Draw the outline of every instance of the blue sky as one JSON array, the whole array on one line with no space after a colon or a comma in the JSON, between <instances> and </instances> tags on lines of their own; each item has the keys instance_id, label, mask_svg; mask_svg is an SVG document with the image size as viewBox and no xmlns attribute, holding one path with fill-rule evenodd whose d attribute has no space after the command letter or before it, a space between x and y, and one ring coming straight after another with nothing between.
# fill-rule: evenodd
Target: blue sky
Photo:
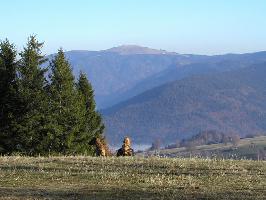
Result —
<instances>
[{"instance_id":1,"label":"blue sky","mask_svg":"<svg viewBox=\"0 0 266 200\"><path fill-rule=\"evenodd\" d=\"M7 38L21 48L30 34L37 34L39 39L45 42L44 52L47 54L56 52L59 47L63 47L66 50L76 50L80 49L89 50L96 50L105 49L124 44L134 44L183 53L212 54L235 53L240 53L266 50L266 0L0 0L0 6L1 10L0 15L1 24L0 33L0 39Z\"/></svg>"}]
</instances>

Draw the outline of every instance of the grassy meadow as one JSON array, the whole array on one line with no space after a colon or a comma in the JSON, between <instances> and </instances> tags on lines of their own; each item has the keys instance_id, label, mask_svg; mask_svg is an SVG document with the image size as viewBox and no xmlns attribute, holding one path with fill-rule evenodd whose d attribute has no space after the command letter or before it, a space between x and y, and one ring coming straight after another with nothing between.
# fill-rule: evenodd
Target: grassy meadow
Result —
<instances>
[{"instance_id":1,"label":"grassy meadow","mask_svg":"<svg viewBox=\"0 0 266 200\"><path fill-rule=\"evenodd\" d=\"M164 149L157 151L142 152L140 155L159 155L165 157L192 157L190 156L197 157L205 157L225 159L245 159L262 160L266 160L266 136L258 136L260 137L248 138L240 139L237 145L234 145L230 143L226 144L222 143L216 144L204 145L196 146L190 149L185 147L176 148L170 149ZM258 152L260 152L263 151L263 155L258 156Z\"/></svg>"},{"instance_id":2,"label":"grassy meadow","mask_svg":"<svg viewBox=\"0 0 266 200\"><path fill-rule=\"evenodd\" d=\"M138 157L120 158L112 157L108 158L94 157L27 157L14 156L10 157L0 157L0 195L1 199L253 199L266 199L266 161L202 159L196 158L162 158L154 157L146 158Z\"/></svg>"}]
</instances>

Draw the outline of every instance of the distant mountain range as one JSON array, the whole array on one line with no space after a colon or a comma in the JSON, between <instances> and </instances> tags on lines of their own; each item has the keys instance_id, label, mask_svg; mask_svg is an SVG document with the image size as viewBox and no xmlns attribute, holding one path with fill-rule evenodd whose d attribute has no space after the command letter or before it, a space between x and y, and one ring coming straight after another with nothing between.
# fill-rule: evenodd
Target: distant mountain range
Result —
<instances>
[{"instance_id":1,"label":"distant mountain range","mask_svg":"<svg viewBox=\"0 0 266 200\"><path fill-rule=\"evenodd\" d=\"M230 54L210 56L203 55L181 54L132 45L124 45L101 51L67 51L66 55L70 62L76 77L81 70L87 74L94 87L97 107L103 114L106 124L106 134L111 143L121 142L122 137L129 135L138 143L149 143L158 138L165 142L188 137L206 129L217 129L225 132L233 131L243 135L247 133L266 130L265 121L265 78L264 68L266 61L266 51L242 54Z\"/></svg>"},{"instance_id":2,"label":"distant mountain range","mask_svg":"<svg viewBox=\"0 0 266 200\"><path fill-rule=\"evenodd\" d=\"M128 99L139 94L144 91L168 82L190 76L190 75L210 73L218 71L223 71L235 69L248 66L248 65L261 62L266 61L266 52L262 52L247 54L231 54L212 56L181 54L132 45L124 45L106 50L98 51L69 51L65 53L72 65L76 77L81 70L87 74L95 90L96 99L98 108L102 109L110 107L120 102Z\"/></svg>"},{"instance_id":3,"label":"distant mountain range","mask_svg":"<svg viewBox=\"0 0 266 200\"><path fill-rule=\"evenodd\" d=\"M107 129L107 137L113 143L119 142L126 135L131 136L136 143L150 143L156 139L161 139L162 142L169 143L182 138L190 137L204 130L218 130L227 133L234 132L242 135L253 133L266 131L266 63L240 69L234 71L194 76L165 84L147 91L126 101L106 110L102 111L104 115Z\"/></svg>"},{"instance_id":4,"label":"distant mountain range","mask_svg":"<svg viewBox=\"0 0 266 200\"><path fill-rule=\"evenodd\" d=\"M80 70L84 71L88 76L91 81L94 88L98 107L100 108L109 107L109 96L115 95L119 93L125 92L144 79L160 72L166 69L171 65L179 65L188 64L192 62L190 58L185 56L169 53L158 53L162 51L152 50L145 48L135 48L122 46L108 50L100 51L70 51L65 53L72 65L75 75L78 75Z\"/></svg>"},{"instance_id":5,"label":"distant mountain range","mask_svg":"<svg viewBox=\"0 0 266 200\"><path fill-rule=\"evenodd\" d=\"M128 55L141 54L145 54L162 55L160 54L167 55L178 55L177 53L173 52L168 52L164 50L150 49L152 48L138 46L136 45L121 45L123 46L116 47L110 48L112 49L105 50L105 52L112 52L117 53L121 55Z\"/></svg>"}]
</instances>

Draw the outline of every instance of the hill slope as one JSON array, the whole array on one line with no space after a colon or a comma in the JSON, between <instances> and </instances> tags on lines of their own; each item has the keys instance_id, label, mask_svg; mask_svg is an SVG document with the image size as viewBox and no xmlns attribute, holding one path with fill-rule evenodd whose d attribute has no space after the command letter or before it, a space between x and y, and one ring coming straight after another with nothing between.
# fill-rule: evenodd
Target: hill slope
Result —
<instances>
[{"instance_id":1,"label":"hill slope","mask_svg":"<svg viewBox=\"0 0 266 200\"><path fill-rule=\"evenodd\" d=\"M119 91L113 94L106 96L108 100L106 104L110 107L120 102L124 101L155 87L159 86L172 81L178 80L195 75L209 74L213 73L229 71L247 67L254 64L260 63L266 61L266 52L256 52L258 53L242 54L232 54L215 56L203 57L192 55L190 64L177 65L175 64L171 65L166 69L137 82L134 86L125 91Z\"/></svg>"},{"instance_id":2,"label":"hill slope","mask_svg":"<svg viewBox=\"0 0 266 200\"><path fill-rule=\"evenodd\" d=\"M221 143L217 144L203 145L195 146L192 148L185 148L185 147L169 149L160 150L157 154L164 157L189 157L193 156L198 157L206 157L211 158L209 157L228 159L241 159L266 160L266 136L258 136L260 137L248 138L240 139L236 145L230 144L232 143L227 144ZM144 152L147 154L151 154L156 152Z\"/></svg>"},{"instance_id":3,"label":"hill slope","mask_svg":"<svg viewBox=\"0 0 266 200\"><path fill-rule=\"evenodd\" d=\"M129 100L103 111L104 116L107 129L107 136L112 143L120 142L124 135L128 135L132 137L136 143L149 143L158 138L165 142L170 142L176 139L185 138L197 133L202 130L210 129L219 130L225 132L236 132L241 135L266 130L266 64L262 64L230 72L218 73L217 74L196 76L173 82L166 84L143 93Z\"/></svg>"},{"instance_id":4,"label":"hill slope","mask_svg":"<svg viewBox=\"0 0 266 200\"><path fill-rule=\"evenodd\" d=\"M139 54L164 54L173 55L177 55L177 53L173 52L168 52L164 50L150 49L152 48L145 47L134 45L121 45L123 46L114 47L110 49L104 51L109 52L114 52L118 53L122 55Z\"/></svg>"},{"instance_id":5,"label":"hill slope","mask_svg":"<svg viewBox=\"0 0 266 200\"><path fill-rule=\"evenodd\" d=\"M97 51L70 51L65 53L72 66L75 74L77 76L81 70L87 74L89 79L90 79L95 90L97 104L100 108L108 106L108 96L124 92L136 85L139 81L158 73L166 69L171 65L175 64L177 66L190 63L192 62L190 56L189 58L181 55L168 53L164 54L151 54L154 50L144 49L147 51L144 55L137 52L125 53L117 52L113 50Z\"/></svg>"},{"instance_id":6,"label":"hill slope","mask_svg":"<svg viewBox=\"0 0 266 200\"><path fill-rule=\"evenodd\" d=\"M195 74L210 73L216 71L223 71L241 68L258 62L266 61L266 52L262 52L246 54L231 54L215 56L189 55L183 55L162 50L150 49L150 48L131 45L126 45L122 46L100 51L70 51L65 53L72 65L75 75L78 75L80 70L86 72L95 90L96 99L98 108L106 108L137 95L144 91L168 82Z\"/></svg>"}]
</instances>

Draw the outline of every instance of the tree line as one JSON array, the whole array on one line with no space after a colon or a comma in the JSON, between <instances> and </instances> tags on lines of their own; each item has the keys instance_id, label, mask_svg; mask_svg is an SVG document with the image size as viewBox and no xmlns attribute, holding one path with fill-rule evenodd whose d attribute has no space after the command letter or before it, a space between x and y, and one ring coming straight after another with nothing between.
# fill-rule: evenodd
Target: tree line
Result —
<instances>
[{"instance_id":1,"label":"tree line","mask_svg":"<svg viewBox=\"0 0 266 200\"><path fill-rule=\"evenodd\" d=\"M17 153L25 155L49 155L54 154L73 155L78 154L89 155L93 155L95 152L94 146L89 143L94 138L103 138L104 125L102 121L101 115L97 112L93 89L85 74L80 72L77 82L73 74L71 66L66 58L62 49L59 49L57 54L49 61L42 52L43 43L39 42L35 36L30 36L25 46L22 51L18 53L15 45L6 40L0 42L0 153L6 155Z\"/></svg>"},{"instance_id":2,"label":"tree line","mask_svg":"<svg viewBox=\"0 0 266 200\"><path fill-rule=\"evenodd\" d=\"M202 131L195 135L189 138L183 139L181 141L177 140L176 141L175 143L165 146L165 149L169 149L183 147L190 149L194 148L195 146L208 145L222 143L226 145L230 143L231 144L235 146L237 146L240 141L240 137L237 133L231 132L229 132L225 133L220 131L214 130L204 130L206 131Z\"/></svg>"}]
</instances>

